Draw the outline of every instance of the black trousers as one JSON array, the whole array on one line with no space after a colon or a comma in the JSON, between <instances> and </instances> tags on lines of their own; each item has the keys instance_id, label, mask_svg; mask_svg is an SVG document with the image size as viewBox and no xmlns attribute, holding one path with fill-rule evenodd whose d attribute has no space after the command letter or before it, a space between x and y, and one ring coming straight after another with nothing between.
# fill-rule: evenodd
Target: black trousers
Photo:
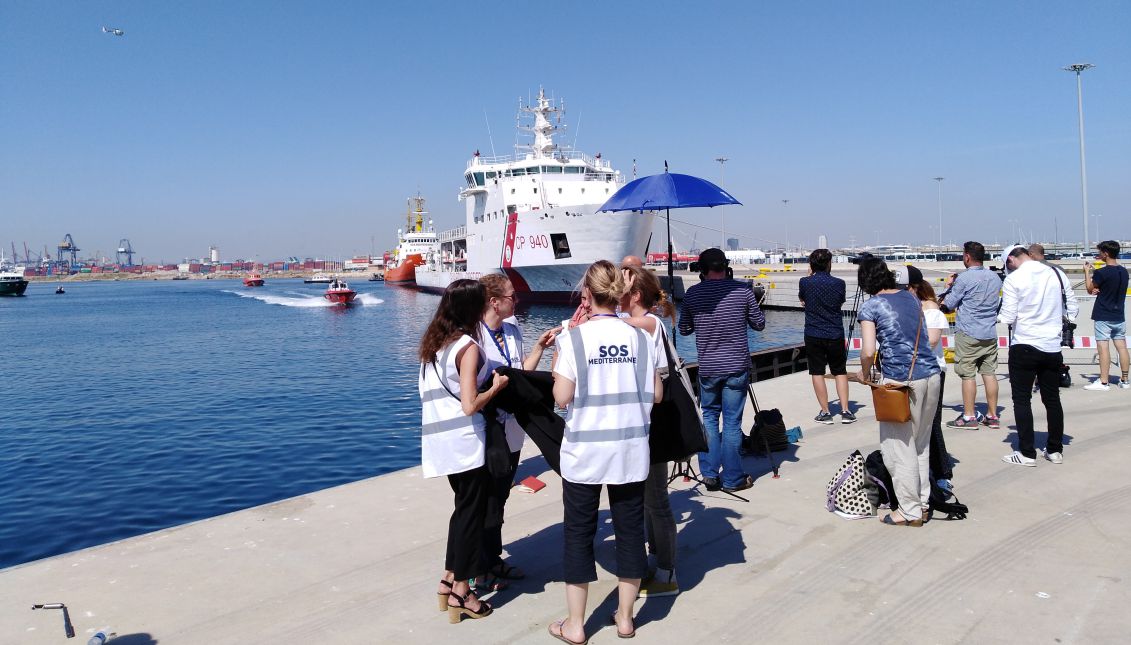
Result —
<instances>
[{"instance_id":1,"label":"black trousers","mask_svg":"<svg viewBox=\"0 0 1131 645\"><path fill-rule=\"evenodd\" d=\"M471 470L447 476L454 494L454 509L450 519L444 569L453 571L457 580L465 580L484 574L487 568L483 550L484 530L488 497L490 492L491 478L485 465Z\"/></svg>"},{"instance_id":2,"label":"black trousers","mask_svg":"<svg viewBox=\"0 0 1131 645\"><path fill-rule=\"evenodd\" d=\"M510 453L508 472L499 477L492 477L487 506L484 533L484 552L487 568L490 569L503 562L501 556L503 548L501 530L504 519L505 504L508 499L514 484L514 479L520 457L520 451Z\"/></svg>"},{"instance_id":3,"label":"black trousers","mask_svg":"<svg viewBox=\"0 0 1131 645\"><path fill-rule=\"evenodd\" d=\"M1034 442L1034 424L1031 403L1033 382L1037 382L1042 402L1046 410L1048 429L1046 449L1050 453L1063 453L1064 416L1060 399L1059 386L1061 367L1063 361L1061 352L1043 352L1029 345L1012 345L1009 351L1009 376L1018 435L1019 451L1028 458L1036 458Z\"/></svg>"},{"instance_id":4,"label":"black trousers","mask_svg":"<svg viewBox=\"0 0 1131 645\"><path fill-rule=\"evenodd\" d=\"M939 397L932 428L929 450L929 466L932 479L949 479L953 478L952 461L946 447L943 431L942 417L943 411L943 389L947 372L943 370L940 375Z\"/></svg>"},{"instance_id":5,"label":"black trousers","mask_svg":"<svg viewBox=\"0 0 1131 645\"><path fill-rule=\"evenodd\" d=\"M582 584L597 581L594 551L594 542L598 525L598 511L601 484L580 484L563 480L564 530L564 581L568 584ZM644 531L644 497L645 481L617 485L607 484L614 530L617 576L623 578L642 578L647 572L647 560Z\"/></svg>"}]
</instances>

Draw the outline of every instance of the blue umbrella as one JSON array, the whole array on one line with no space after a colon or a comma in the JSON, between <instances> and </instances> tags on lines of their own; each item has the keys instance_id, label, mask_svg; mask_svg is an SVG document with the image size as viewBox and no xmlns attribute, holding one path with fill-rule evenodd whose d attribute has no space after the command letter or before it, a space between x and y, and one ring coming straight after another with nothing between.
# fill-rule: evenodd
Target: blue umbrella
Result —
<instances>
[{"instance_id":1,"label":"blue umbrella","mask_svg":"<svg viewBox=\"0 0 1131 645\"><path fill-rule=\"evenodd\" d=\"M674 279L673 250L671 241L670 208L710 207L741 203L722 188L707 180L689 175L667 172L667 163L665 160L665 173L639 178L621 187L598 211L639 211L664 209L666 213L668 244L667 251L669 286L674 291Z\"/></svg>"}]
</instances>

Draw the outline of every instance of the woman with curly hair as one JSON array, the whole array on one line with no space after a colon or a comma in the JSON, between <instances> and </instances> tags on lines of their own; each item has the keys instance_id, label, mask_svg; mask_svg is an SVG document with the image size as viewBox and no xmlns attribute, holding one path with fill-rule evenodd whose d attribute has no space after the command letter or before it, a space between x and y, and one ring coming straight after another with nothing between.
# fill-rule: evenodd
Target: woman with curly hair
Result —
<instances>
[{"instance_id":1,"label":"woman with curly hair","mask_svg":"<svg viewBox=\"0 0 1131 645\"><path fill-rule=\"evenodd\" d=\"M866 383L879 354L883 382L909 386L911 420L905 423L879 422L881 449L884 462L892 477L898 510L882 516L883 524L903 526L922 526L930 496L929 449L932 422L939 394L940 370L931 348L919 299L906 290L897 288L895 277L883 260L873 257L860 261L858 276L859 287L871 297L860 307L858 317L862 336L861 369L856 378Z\"/></svg>"}]
</instances>

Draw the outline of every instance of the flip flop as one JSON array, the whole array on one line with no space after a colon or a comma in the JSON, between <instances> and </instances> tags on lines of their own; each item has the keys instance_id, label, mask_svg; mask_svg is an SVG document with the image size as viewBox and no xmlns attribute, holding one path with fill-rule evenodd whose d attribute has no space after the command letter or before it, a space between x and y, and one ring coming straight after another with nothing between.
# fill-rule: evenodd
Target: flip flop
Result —
<instances>
[{"instance_id":1,"label":"flip flop","mask_svg":"<svg viewBox=\"0 0 1131 645\"><path fill-rule=\"evenodd\" d=\"M616 612L614 611L610 618L610 622L617 630L617 634L618 638L626 639L633 638L636 634L635 626L633 620L633 629L631 633L625 634L619 631L619 627L617 624L616 616Z\"/></svg>"},{"instance_id":2,"label":"flip flop","mask_svg":"<svg viewBox=\"0 0 1131 645\"><path fill-rule=\"evenodd\" d=\"M589 639L587 638L582 641L574 641L564 636L562 632L566 619L562 619L553 623L548 626L548 631L551 636L563 642L573 645L587 645ZM558 629L556 634L554 629L555 625Z\"/></svg>"},{"instance_id":3,"label":"flip flop","mask_svg":"<svg viewBox=\"0 0 1131 645\"><path fill-rule=\"evenodd\" d=\"M915 520L906 520L899 522L894 521L891 514L887 515L881 520L883 524L893 526L923 527L923 519Z\"/></svg>"}]
</instances>

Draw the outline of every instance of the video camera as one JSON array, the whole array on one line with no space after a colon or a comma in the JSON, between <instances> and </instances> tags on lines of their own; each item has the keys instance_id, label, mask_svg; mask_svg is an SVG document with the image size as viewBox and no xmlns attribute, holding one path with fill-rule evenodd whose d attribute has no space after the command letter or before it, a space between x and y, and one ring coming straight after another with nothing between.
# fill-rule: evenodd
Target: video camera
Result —
<instances>
[{"instance_id":1,"label":"video camera","mask_svg":"<svg viewBox=\"0 0 1131 645\"><path fill-rule=\"evenodd\" d=\"M862 260L869 259L875 257L873 253L867 252L862 252L854 256L849 258L849 262L853 264L859 264Z\"/></svg>"}]
</instances>

